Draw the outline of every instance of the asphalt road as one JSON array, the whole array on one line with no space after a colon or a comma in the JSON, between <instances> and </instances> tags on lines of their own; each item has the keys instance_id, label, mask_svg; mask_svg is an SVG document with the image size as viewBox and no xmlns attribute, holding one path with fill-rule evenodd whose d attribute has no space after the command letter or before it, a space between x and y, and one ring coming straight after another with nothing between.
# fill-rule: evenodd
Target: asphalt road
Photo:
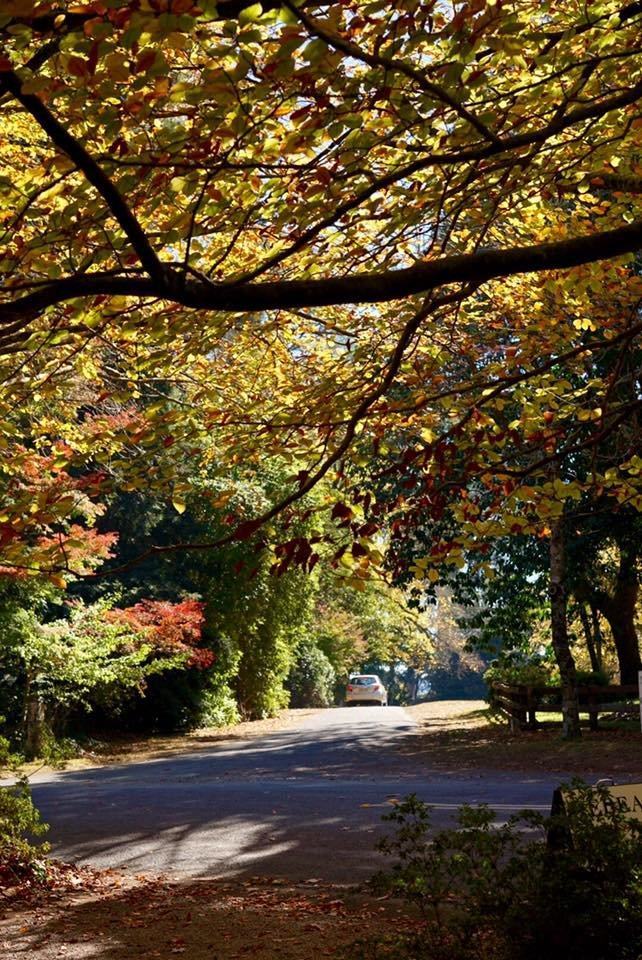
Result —
<instances>
[{"instance_id":1,"label":"asphalt road","mask_svg":"<svg viewBox=\"0 0 642 960\"><path fill-rule=\"evenodd\" d=\"M501 818L526 806L548 811L553 788L560 780L556 776L430 771L429 758L420 764L401 749L412 735L413 721L402 708L354 707L322 711L274 734L242 741L236 740L159 760L37 775L32 781L35 801L51 828L49 837L54 855L82 863L120 867L137 872L163 872L192 877L235 876L273 876L299 880L315 878L339 882L363 879L384 862L380 854L373 854L374 842L383 830L381 815L390 809L391 800L413 792L434 806L434 822L445 824L460 803L489 802Z\"/></svg>"}]
</instances>

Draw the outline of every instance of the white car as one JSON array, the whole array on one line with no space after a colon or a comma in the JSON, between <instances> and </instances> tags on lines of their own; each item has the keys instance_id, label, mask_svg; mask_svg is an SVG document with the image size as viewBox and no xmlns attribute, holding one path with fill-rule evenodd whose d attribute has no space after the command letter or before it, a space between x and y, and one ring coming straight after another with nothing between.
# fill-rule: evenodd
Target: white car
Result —
<instances>
[{"instance_id":1,"label":"white car","mask_svg":"<svg viewBox=\"0 0 642 960\"><path fill-rule=\"evenodd\" d=\"M355 675L350 678L346 688L345 701L346 705L353 705L366 702L377 703L381 706L387 706L387 692L379 677L375 675Z\"/></svg>"}]
</instances>

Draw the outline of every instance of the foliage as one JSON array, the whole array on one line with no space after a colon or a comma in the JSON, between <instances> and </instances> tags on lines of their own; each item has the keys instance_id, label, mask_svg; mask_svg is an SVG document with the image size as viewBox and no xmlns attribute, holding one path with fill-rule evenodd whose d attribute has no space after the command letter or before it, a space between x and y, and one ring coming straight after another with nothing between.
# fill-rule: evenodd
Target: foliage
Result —
<instances>
[{"instance_id":1,"label":"foliage","mask_svg":"<svg viewBox=\"0 0 642 960\"><path fill-rule=\"evenodd\" d=\"M413 575L434 585L447 571L488 571L491 544L508 536L535 538L545 545L576 505L603 504L612 515L642 508L638 374L641 336L640 93L640 6L609 0L587 4L382 2L266 0L262 3L114 0L56 7L14 0L0 16L0 102L7 130L0 149L3 245L0 267L1 467L0 563L12 576L47 575L60 589L112 552L111 534L94 528L103 503L114 494L150 493L182 515L190 499L207 497L218 512L206 539L144 544L141 560L175 549L222 550L252 571L252 551L259 551L257 586L244 588L269 611L274 600L283 629L252 614L245 632L219 614L210 621L242 649L237 692L243 711L273 712L284 699L282 681L292 659L294 590L266 587L265 572L312 571L323 554L355 590L380 575L388 532L393 540L391 570L408 561ZM517 590L504 625L514 634L526 631L538 602ZM621 675L631 678L641 662L629 603L629 621L621 639ZM574 661L566 646L566 596L559 591L559 648L571 691ZM237 495L262 485L262 463L279 462L283 475L263 497ZM427 520L435 533L409 557ZM629 559L628 599L633 598L637 557Z\"/></svg>"},{"instance_id":2,"label":"foliage","mask_svg":"<svg viewBox=\"0 0 642 960\"><path fill-rule=\"evenodd\" d=\"M206 622L212 635L224 638L235 652L236 669L232 681L240 714L248 719L272 716L288 704L289 696L284 686L301 632L309 622L318 588L316 573L307 574L297 568L274 575L275 556L259 537L251 537L215 550L185 556L192 586L204 600ZM189 499L186 511L198 525L200 536L205 540L217 538L225 528L231 511L246 517L257 509L267 509L283 489L286 473L283 463L272 461L264 464L261 473L250 482L241 477L204 476L194 482L197 492Z\"/></svg>"},{"instance_id":3,"label":"foliage","mask_svg":"<svg viewBox=\"0 0 642 960\"><path fill-rule=\"evenodd\" d=\"M290 706L295 707L328 707L334 700L335 672L329 659L318 646L308 638L302 638L297 645L294 661L287 679L286 685L290 693Z\"/></svg>"},{"instance_id":4,"label":"foliage","mask_svg":"<svg viewBox=\"0 0 642 960\"><path fill-rule=\"evenodd\" d=\"M43 835L48 828L42 821L38 812L34 806L27 780L22 777L11 787L0 787L0 891L5 887L12 887L26 878L40 880L46 879L46 863L44 858L48 850L47 844L34 844L33 838Z\"/></svg>"},{"instance_id":5,"label":"foliage","mask_svg":"<svg viewBox=\"0 0 642 960\"><path fill-rule=\"evenodd\" d=\"M204 620L203 603L195 600L184 600L178 603L172 603L165 601L143 600L131 607L122 609L117 608L107 611L106 618L109 622L129 627L136 635L144 636L147 643L151 644L156 653L166 655L172 658L183 656L185 667L203 669L211 665L215 655L209 650L199 648Z\"/></svg>"},{"instance_id":6,"label":"foliage","mask_svg":"<svg viewBox=\"0 0 642 960\"><path fill-rule=\"evenodd\" d=\"M386 684L393 702L405 702L416 699L418 684L425 674L434 652L434 634L425 616L409 608L407 593L391 586L379 578L361 581L359 589L346 588L352 575L325 569L320 574L320 600L314 614L312 634L315 642L330 660L337 676L337 697L342 698L349 674L361 671L379 673Z\"/></svg>"},{"instance_id":7,"label":"foliage","mask_svg":"<svg viewBox=\"0 0 642 960\"><path fill-rule=\"evenodd\" d=\"M205 727L221 727L235 724L240 720L240 716L236 701L230 688L229 683L216 677L215 681L206 687L200 695L196 720L197 725ZM164 717L166 723L168 718Z\"/></svg>"},{"instance_id":8,"label":"foliage","mask_svg":"<svg viewBox=\"0 0 642 960\"><path fill-rule=\"evenodd\" d=\"M627 960L637 960L642 912L642 836L639 823L629 820L610 803L602 809L591 789L577 780L567 796L563 825L572 835L572 844L551 850L543 838L532 840L523 834L524 828L542 833L561 824L528 810L497 825L494 812L486 807L460 807L454 827L432 833L429 808L413 794L383 818L395 826L395 833L381 841L382 850L398 859L391 871L378 876L376 884L418 905L427 922L425 928L399 955L449 960L539 960L543 955L555 960L608 960L612 955Z\"/></svg>"},{"instance_id":9,"label":"foliage","mask_svg":"<svg viewBox=\"0 0 642 960\"><path fill-rule=\"evenodd\" d=\"M102 603L88 607L78 602L72 606L68 618L40 625L20 654L39 696L54 705L88 704L91 696L106 699L117 698L128 689L142 690L147 677L155 673L178 667L211 662L209 651L196 650L192 645L195 637L200 633L201 612L190 604L186 613L184 609L175 610L168 604L160 610L150 604L124 610L111 609ZM182 638L186 634L191 642Z\"/></svg>"},{"instance_id":10,"label":"foliage","mask_svg":"<svg viewBox=\"0 0 642 960\"><path fill-rule=\"evenodd\" d=\"M133 692L140 698L152 677L167 671L198 672L212 663L214 654L201 646L202 604L190 600L175 604L164 602L143 602L128 608L118 608L107 598L90 605L77 600L64 605L59 590L38 581L15 582L10 577L4 584L2 611L3 630L1 643L5 673L3 687L8 729L29 751L52 760L61 759L67 750L64 743L53 738L63 733L70 717L81 711L101 710L115 712Z\"/></svg>"},{"instance_id":11,"label":"foliage","mask_svg":"<svg viewBox=\"0 0 642 960\"><path fill-rule=\"evenodd\" d=\"M0 771L4 771L6 769L13 769L18 765L20 758L12 749L10 741L7 737L0 735ZM0 724L4 725L5 721L4 717L0 716Z\"/></svg>"},{"instance_id":12,"label":"foliage","mask_svg":"<svg viewBox=\"0 0 642 960\"><path fill-rule=\"evenodd\" d=\"M292 517L316 483L328 478L337 488L322 506L336 528L329 540L349 563L354 584L382 559L378 533L392 511L395 535L409 537L417 517L452 510L462 534L434 542L419 571L442 559L457 565L467 544L517 532L543 535L568 502L599 491L637 510L640 496L634 368L639 342L640 279L633 257L640 249L639 9L610 0L590 4L471 4L444 8L431 3L298 3L267 0L263 4L94 2L51 10L27 1L11 3L1 15L0 95L7 131L0 152L4 242L0 314L4 406L0 409L7 508L1 521L2 562L12 570L41 570L62 582L82 567L84 521L71 529L81 501L92 504L118 491L154 490L181 512L195 476L215 457L251 477L261 456L280 456L291 467L285 490L263 511L230 511L230 521L213 543L231 544L263 527L279 546L278 564L309 566L318 550L287 531ZM627 440L610 460L576 471L577 459L617 432Z\"/></svg>"},{"instance_id":13,"label":"foliage","mask_svg":"<svg viewBox=\"0 0 642 960\"><path fill-rule=\"evenodd\" d=\"M523 684L535 686L553 686L559 683L559 675L550 655L542 652L528 653L521 650L508 650L503 652L502 656L491 663L488 669L484 674L484 678L487 684L495 682L511 685Z\"/></svg>"},{"instance_id":14,"label":"foliage","mask_svg":"<svg viewBox=\"0 0 642 960\"><path fill-rule=\"evenodd\" d=\"M316 646L324 655L332 666L336 680L335 694L340 695L351 672L359 670L366 654L366 642L358 617L349 610L335 602L333 597L327 598L322 585L319 601L316 606L311 627L312 637Z\"/></svg>"},{"instance_id":15,"label":"foliage","mask_svg":"<svg viewBox=\"0 0 642 960\"><path fill-rule=\"evenodd\" d=\"M201 689L195 721L198 726L222 727L239 721L240 715L232 687L237 673L241 652L227 637L218 637L216 644L216 661L213 668L202 677L206 681Z\"/></svg>"}]
</instances>

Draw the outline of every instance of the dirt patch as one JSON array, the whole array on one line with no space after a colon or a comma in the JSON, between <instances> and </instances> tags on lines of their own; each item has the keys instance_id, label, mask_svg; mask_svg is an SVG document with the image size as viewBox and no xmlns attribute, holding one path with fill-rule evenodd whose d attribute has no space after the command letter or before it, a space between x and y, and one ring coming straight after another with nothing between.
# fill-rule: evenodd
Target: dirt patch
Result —
<instances>
[{"instance_id":1,"label":"dirt patch","mask_svg":"<svg viewBox=\"0 0 642 960\"><path fill-rule=\"evenodd\" d=\"M0 952L6 960L152 960L183 956L188 960L240 960L249 956L258 960L307 960L311 957L349 957L351 946L359 939L383 937L394 930L407 931L418 925L395 901L377 901L353 889L333 886L315 880L296 886L280 880L254 878L243 883L214 880L175 882L162 878L129 878L112 875L110 890L98 892L72 891L46 896L34 904L7 908L0 915Z\"/></svg>"},{"instance_id":2,"label":"dirt patch","mask_svg":"<svg viewBox=\"0 0 642 960\"><path fill-rule=\"evenodd\" d=\"M245 740L268 735L294 726L303 718L318 713L318 709L288 709L280 712L277 717L254 721L248 721L225 727L199 728L193 731L167 736L119 736L104 742L93 744L90 749L83 749L80 756L66 761L59 766L66 770L73 770L126 762L138 762L166 757L183 752L209 748L228 741ZM51 769L48 765L36 762L23 765L21 771L30 777L36 772Z\"/></svg>"},{"instance_id":3,"label":"dirt patch","mask_svg":"<svg viewBox=\"0 0 642 960\"><path fill-rule=\"evenodd\" d=\"M594 732L585 730L580 741L563 741L558 725L512 734L507 724L491 715L484 701L438 701L406 708L419 725L415 734L400 745L403 753L434 768L455 772L480 770L509 771L547 771L582 775L597 774L625 775L630 779L642 776L642 733L637 729L604 729Z\"/></svg>"}]
</instances>

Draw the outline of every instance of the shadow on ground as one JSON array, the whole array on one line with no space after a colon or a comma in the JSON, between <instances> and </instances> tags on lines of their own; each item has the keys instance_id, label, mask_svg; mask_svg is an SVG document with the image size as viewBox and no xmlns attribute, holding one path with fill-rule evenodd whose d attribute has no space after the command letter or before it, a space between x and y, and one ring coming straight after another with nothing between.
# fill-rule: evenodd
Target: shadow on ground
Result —
<instances>
[{"instance_id":1,"label":"shadow on ground","mask_svg":"<svg viewBox=\"0 0 642 960\"><path fill-rule=\"evenodd\" d=\"M390 902L385 904L353 891L312 882L298 887L276 881L254 880L243 884L206 881L178 883L150 879L120 889L116 886L104 895L78 894L62 896L36 909L16 911L0 925L0 944L7 960L53 960L64 956L76 960L154 960L183 955L190 960L233 960L250 956L259 960L307 960L311 957L350 957L352 943L366 937L373 940L412 924L400 907Z\"/></svg>"},{"instance_id":2,"label":"shadow on ground","mask_svg":"<svg viewBox=\"0 0 642 960\"><path fill-rule=\"evenodd\" d=\"M598 731L583 730L581 741L563 741L559 725L543 725L537 730L512 733L506 723L489 721L484 711L474 711L458 718L428 724L417 731L416 735L400 744L400 751L410 760L420 766L427 763L441 772L492 771L511 773L544 771L566 775L591 776L621 775L628 779L641 773L642 735L638 729L616 729L605 727Z\"/></svg>"}]
</instances>

